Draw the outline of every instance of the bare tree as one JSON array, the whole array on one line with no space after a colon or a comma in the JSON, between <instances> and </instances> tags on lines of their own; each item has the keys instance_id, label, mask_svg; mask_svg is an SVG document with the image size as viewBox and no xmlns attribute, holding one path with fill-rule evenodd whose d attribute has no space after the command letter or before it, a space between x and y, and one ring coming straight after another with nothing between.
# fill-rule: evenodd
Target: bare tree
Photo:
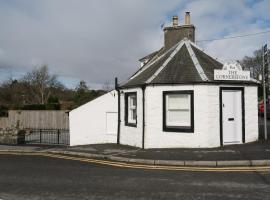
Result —
<instances>
[{"instance_id":1,"label":"bare tree","mask_svg":"<svg viewBox=\"0 0 270 200\"><path fill-rule=\"evenodd\" d=\"M78 91L82 91L86 92L90 90L89 89L85 81L83 80L82 79L76 87L75 90Z\"/></svg>"},{"instance_id":2,"label":"bare tree","mask_svg":"<svg viewBox=\"0 0 270 200\"><path fill-rule=\"evenodd\" d=\"M109 81L107 81L103 84L102 89L102 90L107 91L109 91L113 89L113 88Z\"/></svg>"},{"instance_id":3,"label":"bare tree","mask_svg":"<svg viewBox=\"0 0 270 200\"><path fill-rule=\"evenodd\" d=\"M22 82L24 83L27 88L28 92L36 99L36 103L43 104L45 104L50 96L54 88L59 88L64 86L57 80L57 76L55 75L51 75L49 74L49 70L47 65L44 65L39 68L35 69L32 71L28 73L22 78Z\"/></svg>"},{"instance_id":4,"label":"bare tree","mask_svg":"<svg viewBox=\"0 0 270 200\"><path fill-rule=\"evenodd\" d=\"M259 49L254 51L252 56L245 56L240 62L244 69L250 70L251 72L251 76L256 79L259 80L259 77L262 73L262 67L263 63L262 58L262 49ZM268 56L270 53L270 51L268 51Z\"/></svg>"}]
</instances>

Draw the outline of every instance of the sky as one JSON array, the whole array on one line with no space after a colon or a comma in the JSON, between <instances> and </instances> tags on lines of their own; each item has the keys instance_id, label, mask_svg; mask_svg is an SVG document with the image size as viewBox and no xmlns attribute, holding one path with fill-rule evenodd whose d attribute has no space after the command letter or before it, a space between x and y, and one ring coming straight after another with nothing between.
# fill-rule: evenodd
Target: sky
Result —
<instances>
[{"instance_id":1,"label":"sky","mask_svg":"<svg viewBox=\"0 0 270 200\"><path fill-rule=\"evenodd\" d=\"M107 81L113 85L114 78L118 77L120 81L124 81L140 67L139 59L163 46L163 34L162 25L171 26L171 18L176 14L179 18L179 24L183 24L183 19L186 11L191 12L191 23L195 25L197 45L214 57L222 61L231 60L238 60L247 55L252 55L253 51L259 48L265 43L269 44L270 33L254 36L234 39L205 42L198 42L202 40L227 37L270 30L270 0L167 0L79 0L0 0L0 83L10 78L20 78L26 73L44 64L48 65L51 73L58 75L59 79L69 88L74 88L80 80L85 80L90 88L96 89L101 88Z\"/></svg>"}]
</instances>

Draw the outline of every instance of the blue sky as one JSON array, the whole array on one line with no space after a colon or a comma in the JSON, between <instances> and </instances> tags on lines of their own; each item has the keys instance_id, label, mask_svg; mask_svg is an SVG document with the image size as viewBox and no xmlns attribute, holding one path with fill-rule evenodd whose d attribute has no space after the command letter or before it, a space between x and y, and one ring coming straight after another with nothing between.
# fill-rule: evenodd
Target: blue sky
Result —
<instances>
[{"instance_id":1,"label":"blue sky","mask_svg":"<svg viewBox=\"0 0 270 200\"><path fill-rule=\"evenodd\" d=\"M191 12L191 21L196 27L196 39L200 40L232 36L270 30L270 0L236 0L232 1L224 0L172 0L168 1L160 0L49 0L0 0L0 82L12 77L19 78L27 72L43 64L48 64L51 72L58 75L60 80L69 87L73 87L81 80L85 80L91 88L100 88L107 81L113 83L114 77L124 80L139 67L138 59L160 48L163 44L163 32L160 27L164 22L166 26L171 26L171 17L178 14L181 25L186 11ZM207 52L223 61L235 59L240 59L245 55L251 55L253 51L259 48L265 43L269 43L270 34L227 40L196 43Z\"/></svg>"}]
</instances>

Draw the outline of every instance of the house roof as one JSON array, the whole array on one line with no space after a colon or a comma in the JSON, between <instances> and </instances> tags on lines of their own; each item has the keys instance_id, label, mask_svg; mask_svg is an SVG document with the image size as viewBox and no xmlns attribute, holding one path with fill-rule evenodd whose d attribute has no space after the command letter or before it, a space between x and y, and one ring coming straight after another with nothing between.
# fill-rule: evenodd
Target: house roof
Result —
<instances>
[{"instance_id":1,"label":"house roof","mask_svg":"<svg viewBox=\"0 0 270 200\"><path fill-rule=\"evenodd\" d=\"M222 69L223 64L202 51L199 47L189 40L185 38L167 51L165 51L162 49L156 52L146 64L130 77L127 81L119 86L123 88L128 87L134 87L143 85L148 84L173 84L194 83L198 83L221 82L214 80L214 69Z\"/></svg>"},{"instance_id":2,"label":"house roof","mask_svg":"<svg viewBox=\"0 0 270 200\"><path fill-rule=\"evenodd\" d=\"M145 60L149 60L148 61L150 60L160 52L160 50L153 52L147 55L142 58L139 59L140 62L141 60L141 62Z\"/></svg>"}]
</instances>

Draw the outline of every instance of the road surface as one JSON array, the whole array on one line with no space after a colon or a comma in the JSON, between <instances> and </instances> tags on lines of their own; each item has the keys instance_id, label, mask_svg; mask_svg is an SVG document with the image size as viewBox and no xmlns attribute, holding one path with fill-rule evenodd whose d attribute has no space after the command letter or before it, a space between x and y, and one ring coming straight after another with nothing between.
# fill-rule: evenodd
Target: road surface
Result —
<instances>
[{"instance_id":1,"label":"road surface","mask_svg":"<svg viewBox=\"0 0 270 200\"><path fill-rule=\"evenodd\" d=\"M23 199L32 200L47 199L45 200L55 199L59 200L64 199L106 199L113 199L117 200L130 199L156 199L185 199L189 200L194 199L206 200L219 199L246 199L250 200L254 199L263 200L270 199L270 172L189 172L177 171L155 170L133 169L122 168L62 159L36 156L0 155L0 199L5 200L15 199L19 200Z\"/></svg>"}]
</instances>

